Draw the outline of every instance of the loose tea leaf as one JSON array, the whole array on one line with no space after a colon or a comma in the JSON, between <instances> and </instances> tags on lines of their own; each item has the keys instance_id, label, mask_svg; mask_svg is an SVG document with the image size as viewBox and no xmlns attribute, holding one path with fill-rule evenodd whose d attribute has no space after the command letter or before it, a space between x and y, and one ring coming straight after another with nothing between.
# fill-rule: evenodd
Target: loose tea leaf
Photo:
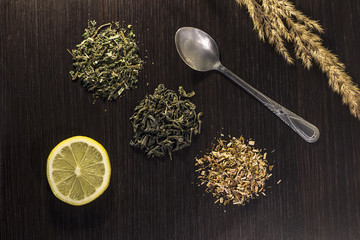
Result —
<instances>
[{"instance_id":1,"label":"loose tea leaf","mask_svg":"<svg viewBox=\"0 0 360 240\"><path fill-rule=\"evenodd\" d=\"M135 88L138 81L138 75L143 66L143 60L141 60L138 54L139 49L135 41L135 35L130 24L126 29L120 27L119 22L109 23L96 27L96 21L89 21L86 29L83 35L84 40L80 44L76 45L76 49L69 51L72 56L74 61L73 65L75 70L70 72L73 81L79 79L83 87L94 94L95 98L101 97L106 100L116 100L127 89L131 89Z\"/></svg>"},{"instance_id":2,"label":"loose tea leaf","mask_svg":"<svg viewBox=\"0 0 360 240\"><path fill-rule=\"evenodd\" d=\"M219 202L225 205L230 202L243 205L261 194L265 195L265 182L273 174L269 174L269 166L266 157L266 153L262 155L262 151L252 146L256 143L254 141L250 141L246 145L244 138L240 137L241 138L232 138L229 142L219 139L217 147L215 146L211 153L203 156L202 158L196 159L195 165L199 167L196 171L200 173L199 180L200 178L201 185L206 184L206 191L211 193L217 200L214 202Z\"/></svg>"},{"instance_id":3,"label":"loose tea leaf","mask_svg":"<svg viewBox=\"0 0 360 240\"><path fill-rule=\"evenodd\" d=\"M153 94L145 97L135 109L133 114L130 119L133 126L134 136L129 144L146 152L148 157L162 157L168 154L172 160L172 152L180 150L190 145L192 140L192 135L200 134L201 122L200 118L202 114L195 111L196 107L188 98L194 96L194 92L188 93L181 87L179 87L179 96L172 90L167 89L164 85L160 84L155 90Z\"/></svg>"}]
</instances>

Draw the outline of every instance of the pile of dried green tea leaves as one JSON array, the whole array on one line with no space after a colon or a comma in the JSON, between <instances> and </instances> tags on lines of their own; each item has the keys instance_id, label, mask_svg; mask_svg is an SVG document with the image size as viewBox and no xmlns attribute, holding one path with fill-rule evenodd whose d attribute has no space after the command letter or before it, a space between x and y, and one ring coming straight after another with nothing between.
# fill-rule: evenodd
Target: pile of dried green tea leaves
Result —
<instances>
[{"instance_id":1,"label":"pile of dried green tea leaves","mask_svg":"<svg viewBox=\"0 0 360 240\"><path fill-rule=\"evenodd\" d=\"M133 146L146 152L148 157L161 157L168 155L172 160L172 152L180 150L190 145L192 140L192 135L200 134L201 122L200 118L202 114L195 111L196 107L188 98L192 97L195 93L186 93L182 87L179 87L179 96L175 91L167 89L164 85L160 84L155 90L154 93L146 96L135 109L133 114L130 119L133 127L134 135L130 143Z\"/></svg>"},{"instance_id":2,"label":"pile of dried green tea leaves","mask_svg":"<svg viewBox=\"0 0 360 240\"><path fill-rule=\"evenodd\" d=\"M138 81L138 75L143 66L143 62L138 54L139 49L135 41L135 34L133 33L132 26L128 25L127 29L121 28L119 22L109 23L96 27L96 21L89 21L88 26L82 36L84 40L71 51L69 51L73 58L74 71L69 71L73 80L80 80L81 83L88 91L93 93L95 98L101 97L105 100L116 100L126 89L133 89L136 85Z\"/></svg>"},{"instance_id":3,"label":"pile of dried green tea leaves","mask_svg":"<svg viewBox=\"0 0 360 240\"><path fill-rule=\"evenodd\" d=\"M206 191L211 193L217 200L214 202L219 202L225 205L230 202L243 205L261 194L265 196L265 182L273 175L268 172L272 170L272 166L269 166L266 157L266 153L262 154L262 151L253 147L255 141L250 141L246 143L243 137L237 138L232 137L229 142L219 139L218 144L212 151L211 153L203 156L202 158L196 159L197 172L199 172L200 185L206 184Z\"/></svg>"}]
</instances>

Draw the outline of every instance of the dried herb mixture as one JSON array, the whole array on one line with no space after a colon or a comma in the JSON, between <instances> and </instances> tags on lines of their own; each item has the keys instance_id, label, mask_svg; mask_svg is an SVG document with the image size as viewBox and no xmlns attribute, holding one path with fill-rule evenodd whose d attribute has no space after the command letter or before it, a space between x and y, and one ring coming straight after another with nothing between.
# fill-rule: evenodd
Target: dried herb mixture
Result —
<instances>
[{"instance_id":1,"label":"dried herb mixture","mask_svg":"<svg viewBox=\"0 0 360 240\"><path fill-rule=\"evenodd\" d=\"M225 205L230 202L234 204L239 204L244 205L252 199L259 196L259 194L265 195L265 182L273 175L268 172L272 170L272 166L269 166L266 157L266 153L263 154L262 151L254 147L255 142L253 140L246 143L243 137L239 138L232 138L229 142L219 139L218 144L210 153L196 160L196 165L199 169L195 170L200 173L199 178L201 183L200 185L206 184L206 191L211 193L217 200L214 202L219 202Z\"/></svg>"},{"instance_id":2,"label":"dried herb mixture","mask_svg":"<svg viewBox=\"0 0 360 240\"><path fill-rule=\"evenodd\" d=\"M143 66L143 60L141 60L138 54L139 49L135 41L135 35L130 24L126 29L120 27L119 22L109 23L96 27L96 21L89 21L88 26L82 36L84 40L71 51L68 50L72 56L74 61L74 70L69 72L73 80L80 80L81 83L88 91L93 93L95 98L101 97L105 100L116 100L125 90L135 88L138 81L138 75Z\"/></svg>"},{"instance_id":3,"label":"dried herb mixture","mask_svg":"<svg viewBox=\"0 0 360 240\"><path fill-rule=\"evenodd\" d=\"M133 146L146 152L148 157L162 157L168 154L172 160L172 152L180 150L190 145L192 140L192 135L200 134L201 122L200 118L202 114L195 111L196 107L188 98L195 96L194 92L187 93L180 85L179 90L179 95L174 91L166 88L162 83L155 89L154 93L146 96L135 109L133 114L130 119L133 127L134 135L130 143Z\"/></svg>"}]
</instances>

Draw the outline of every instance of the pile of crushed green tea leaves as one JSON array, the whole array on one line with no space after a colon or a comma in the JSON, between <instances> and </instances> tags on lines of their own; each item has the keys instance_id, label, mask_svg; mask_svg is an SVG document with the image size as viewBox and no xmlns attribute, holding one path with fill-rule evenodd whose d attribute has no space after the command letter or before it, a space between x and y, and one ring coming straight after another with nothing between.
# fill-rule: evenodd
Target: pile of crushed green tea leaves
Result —
<instances>
[{"instance_id":1,"label":"pile of crushed green tea leaves","mask_svg":"<svg viewBox=\"0 0 360 240\"><path fill-rule=\"evenodd\" d=\"M148 157L161 157L168 155L172 160L172 152L180 150L190 145L192 140L192 135L200 134L202 112L196 113L196 106L188 99L196 94L193 92L187 93L180 85L179 90L179 95L174 91L166 88L162 83L155 90L153 94L146 95L146 96L135 109L133 114L130 119L133 127L134 136L130 143L134 147L138 148L146 152Z\"/></svg>"},{"instance_id":2,"label":"pile of crushed green tea leaves","mask_svg":"<svg viewBox=\"0 0 360 240\"><path fill-rule=\"evenodd\" d=\"M118 22L109 23L96 27L96 21L89 21L88 26L82 36L84 40L79 44L73 50L69 51L73 58L73 62L74 70L69 72L73 80L80 80L81 83L88 91L93 93L95 98L99 97L105 100L116 100L125 90L135 88L138 81L138 76L139 72L143 67L143 62L138 54L139 49L135 41L135 34L133 33L132 26L128 25L126 29L122 28Z\"/></svg>"},{"instance_id":3,"label":"pile of crushed green tea leaves","mask_svg":"<svg viewBox=\"0 0 360 240\"><path fill-rule=\"evenodd\" d=\"M246 143L243 137L237 138L232 137L228 142L218 138L218 144L210 153L205 155L201 158L196 159L197 172L199 172L200 185L205 184L207 192L211 193L216 198L215 202L219 202L225 205L229 203L244 205L251 200L259 196L259 194L265 195L265 182L272 176L269 172L274 167L268 165L266 158L267 154L254 147L255 141L249 141Z\"/></svg>"}]
</instances>

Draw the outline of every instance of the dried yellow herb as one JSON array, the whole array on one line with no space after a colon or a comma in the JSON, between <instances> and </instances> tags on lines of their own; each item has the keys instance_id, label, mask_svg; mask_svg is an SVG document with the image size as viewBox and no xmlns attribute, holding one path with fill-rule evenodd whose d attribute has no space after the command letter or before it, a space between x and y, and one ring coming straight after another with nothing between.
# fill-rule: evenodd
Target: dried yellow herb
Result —
<instances>
[{"instance_id":1,"label":"dried yellow herb","mask_svg":"<svg viewBox=\"0 0 360 240\"><path fill-rule=\"evenodd\" d=\"M218 200L214 201L225 205L230 202L243 205L261 194L265 196L265 183L271 176L268 163L263 154L261 152L263 151L254 147L255 142L253 141L246 143L243 137L237 138L232 137L228 142L220 139L218 140L218 144L210 153L205 155L201 158L196 159L197 172L200 172L199 178L202 185L206 185L206 191L211 193Z\"/></svg>"}]
</instances>

